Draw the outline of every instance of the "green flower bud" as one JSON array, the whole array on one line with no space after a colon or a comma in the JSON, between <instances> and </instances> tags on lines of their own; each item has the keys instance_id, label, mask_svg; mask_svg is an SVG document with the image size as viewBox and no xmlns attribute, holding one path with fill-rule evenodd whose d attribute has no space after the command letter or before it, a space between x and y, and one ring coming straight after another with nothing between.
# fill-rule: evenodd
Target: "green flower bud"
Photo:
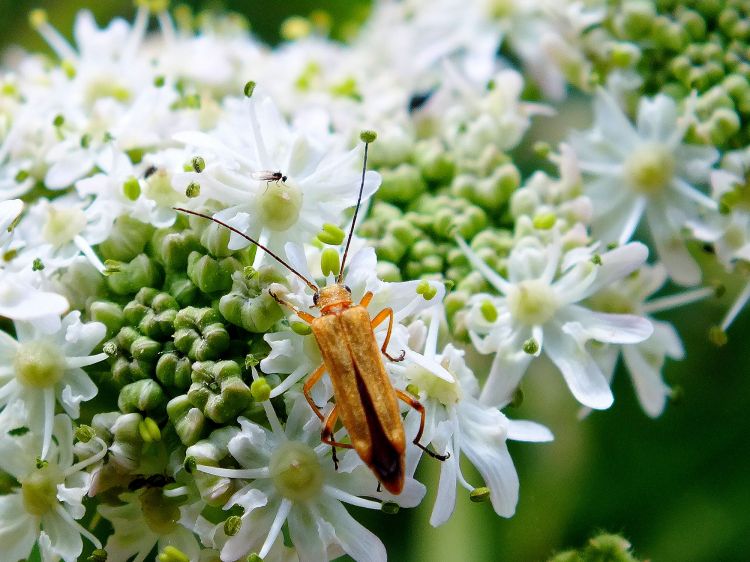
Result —
<instances>
[{"instance_id":1,"label":"green flower bud","mask_svg":"<svg viewBox=\"0 0 750 562\"><path fill-rule=\"evenodd\" d=\"M188 358L179 356L175 353L165 353L159 357L155 370L156 377L162 384L168 387L179 390L186 391L191 383L192 366Z\"/></svg>"},{"instance_id":2,"label":"green flower bud","mask_svg":"<svg viewBox=\"0 0 750 562\"><path fill-rule=\"evenodd\" d=\"M161 88L165 85L166 81L165 77L162 75L160 75L155 77L153 83L156 88Z\"/></svg>"},{"instance_id":3,"label":"green flower bud","mask_svg":"<svg viewBox=\"0 0 750 562\"><path fill-rule=\"evenodd\" d=\"M312 332L310 325L304 322L296 321L290 322L290 327L292 331L299 335L305 336L311 334Z\"/></svg>"},{"instance_id":4,"label":"green flower bud","mask_svg":"<svg viewBox=\"0 0 750 562\"><path fill-rule=\"evenodd\" d=\"M91 320L103 323L107 329L107 337L111 338L114 334L118 332L123 325L124 321L124 317L123 310L115 303L107 301L94 301L89 307L89 315Z\"/></svg>"},{"instance_id":5,"label":"green flower bud","mask_svg":"<svg viewBox=\"0 0 750 562\"><path fill-rule=\"evenodd\" d=\"M456 167L455 161L453 155L444 148L438 140L428 140L426 141L420 141L415 148L414 160L424 178L431 183L445 185L450 183L455 173Z\"/></svg>"},{"instance_id":6,"label":"green flower bud","mask_svg":"<svg viewBox=\"0 0 750 562\"><path fill-rule=\"evenodd\" d=\"M118 408L123 412L128 413L141 411L150 412L158 410L162 408L166 402L166 398L162 389L156 381L149 379L142 379L124 386L120 391L118 398Z\"/></svg>"},{"instance_id":7,"label":"green flower bud","mask_svg":"<svg viewBox=\"0 0 750 562\"><path fill-rule=\"evenodd\" d=\"M324 276L337 275L340 271L340 260L338 251L333 248L325 248L321 254L321 269Z\"/></svg>"},{"instance_id":8,"label":"green flower bud","mask_svg":"<svg viewBox=\"0 0 750 562\"><path fill-rule=\"evenodd\" d=\"M533 220L533 225L535 229L542 230L548 230L552 228L556 222L557 219L554 213L550 212L536 215Z\"/></svg>"},{"instance_id":9,"label":"green flower bud","mask_svg":"<svg viewBox=\"0 0 750 562\"><path fill-rule=\"evenodd\" d=\"M213 293L221 291L227 291L231 288L232 282L232 274L242 269L242 264L233 257L229 257L218 260L206 255L201 255L197 252L192 252L188 258L187 274L191 281L204 293Z\"/></svg>"},{"instance_id":10,"label":"green flower bud","mask_svg":"<svg viewBox=\"0 0 750 562\"><path fill-rule=\"evenodd\" d=\"M171 279L168 286L168 293L173 296L180 306L184 307L194 303L198 303L201 295L197 287L186 277L179 276Z\"/></svg>"},{"instance_id":11,"label":"green flower bud","mask_svg":"<svg viewBox=\"0 0 750 562\"><path fill-rule=\"evenodd\" d=\"M126 215L122 215L116 219L110 235L107 240L101 243L98 247L104 259L111 259L126 262L132 260L137 256L142 253L154 230L152 226L143 223Z\"/></svg>"},{"instance_id":12,"label":"green flower bud","mask_svg":"<svg viewBox=\"0 0 750 562\"><path fill-rule=\"evenodd\" d=\"M202 361L215 358L229 347L229 336L221 322L221 318L218 312L210 308L199 309L192 307L188 307L177 312L174 323L175 330L174 339L175 347L193 360L198 360Z\"/></svg>"},{"instance_id":13,"label":"green flower bud","mask_svg":"<svg viewBox=\"0 0 750 562\"><path fill-rule=\"evenodd\" d=\"M123 264L120 271L112 273L107 279L107 284L114 293L120 295L132 294L136 292L142 287L151 287L161 285L162 273L157 264L148 258L145 254L141 254L128 263Z\"/></svg>"},{"instance_id":14,"label":"green flower bud","mask_svg":"<svg viewBox=\"0 0 750 562\"><path fill-rule=\"evenodd\" d=\"M420 391L418 386L410 383L406 387L406 391L410 394L416 398L419 398L419 395Z\"/></svg>"},{"instance_id":15,"label":"green flower bud","mask_svg":"<svg viewBox=\"0 0 750 562\"><path fill-rule=\"evenodd\" d=\"M187 264L190 253L200 249L200 244L198 238L192 230L188 230L177 232L172 232L166 229L158 229L152 238L152 246L154 249L154 257L169 269L184 270Z\"/></svg>"},{"instance_id":16,"label":"green flower bud","mask_svg":"<svg viewBox=\"0 0 750 562\"><path fill-rule=\"evenodd\" d=\"M390 170L386 169L381 171L382 179L381 186L377 193L378 198L389 202L401 204L409 203L415 199L427 189L426 184L418 168L410 164L402 163L395 168Z\"/></svg>"},{"instance_id":17,"label":"green flower bud","mask_svg":"<svg viewBox=\"0 0 750 562\"><path fill-rule=\"evenodd\" d=\"M340 245L344 240L346 233L336 225L329 223L324 223L322 230L317 236L318 239L325 244L334 245Z\"/></svg>"},{"instance_id":18,"label":"green flower bud","mask_svg":"<svg viewBox=\"0 0 750 562\"><path fill-rule=\"evenodd\" d=\"M232 361L221 361L216 363L210 362L195 363L193 367L193 382L188 393L188 397L193 404L202 410L205 416L217 423L227 423L234 420L245 408L247 404L253 397L250 388L243 382L239 365Z\"/></svg>"},{"instance_id":19,"label":"green flower bud","mask_svg":"<svg viewBox=\"0 0 750 562\"><path fill-rule=\"evenodd\" d=\"M248 81L245 85L243 91L244 91L244 95L249 98L253 95L256 84L254 81Z\"/></svg>"},{"instance_id":20,"label":"green flower bud","mask_svg":"<svg viewBox=\"0 0 750 562\"><path fill-rule=\"evenodd\" d=\"M189 446L197 442L202 436L205 426L205 417L199 408L194 407L187 395L182 395L174 398L167 403L166 409L168 417L174 427L177 434L180 440L185 446Z\"/></svg>"},{"instance_id":21,"label":"green flower bud","mask_svg":"<svg viewBox=\"0 0 750 562\"><path fill-rule=\"evenodd\" d=\"M192 474L196 471L198 462L196 458L192 456L187 456L184 462L183 466L188 474Z\"/></svg>"},{"instance_id":22,"label":"green flower bud","mask_svg":"<svg viewBox=\"0 0 750 562\"><path fill-rule=\"evenodd\" d=\"M146 361L154 361L161 350L161 344L146 336L139 336L133 343L130 348L130 352L133 358L136 359Z\"/></svg>"},{"instance_id":23,"label":"green flower bud","mask_svg":"<svg viewBox=\"0 0 750 562\"><path fill-rule=\"evenodd\" d=\"M377 277L386 282L398 282L402 281L401 272L399 268L395 264L385 261L378 260L376 267Z\"/></svg>"},{"instance_id":24,"label":"green flower bud","mask_svg":"<svg viewBox=\"0 0 750 562\"><path fill-rule=\"evenodd\" d=\"M525 353L531 355L535 355L539 350L539 344L534 338L530 338L524 342L522 348Z\"/></svg>"},{"instance_id":25,"label":"green flower bud","mask_svg":"<svg viewBox=\"0 0 750 562\"><path fill-rule=\"evenodd\" d=\"M234 273L231 278L232 288L230 292L219 300L219 310L224 318L231 323L254 333L262 333L266 332L283 317L283 311L268 292L269 285L273 283L285 283L285 279L272 267L265 266L258 271L257 275L249 279L241 272Z\"/></svg>"},{"instance_id":26,"label":"green flower bud","mask_svg":"<svg viewBox=\"0 0 750 562\"><path fill-rule=\"evenodd\" d=\"M377 138L377 133L372 130L363 130L360 134L360 140L367 144L373 143Z\"/></svg>"},{"instance_id":27,"label":"green flower bud","mask_svg":"<svg viewBox=\"0 0 750 562\"><path fill-rule=\"evenodd\" d=\"M195 198L200 196L201 188L199 182L191 181L187 186L185 192L186 197L191 198Z\"/></svg>"},{"instance_id":28,"label":"green flower bud","mask_svg":"<svg viewBox=\"0 0 750 562\"><path fill-rule=\"evenodd\" d=\"M252 382L250 389L253 397L256 402L262 402L268 400L270 397L271 388L267 381L264 377L259 377Z\"/></svg>"},{"instance_id":29,"label":"green flower bud","mask_svg":"<svg viewBox=\"0 0 750 562\"><path fill-rule=\"evenodd\" d=\"M408 220L402 219L398 219L391 222L387 225L388 232L394 237L403 245L408 247L414 243L417 239L423 235L418 228L411 224Z\"/></svg>"},{"instance_id":30,"label":"green flower bud","mask_svg":"<svg viewBox=\"0 0 750 562\"><path fill-rule=\"evenodd\" d=\"M376 248L376 253L379 260L389 261L393 263L398 263L407 251L408 246L392 235L391 233L387 234L377 241Z\"/></svg>"}]
</instances>

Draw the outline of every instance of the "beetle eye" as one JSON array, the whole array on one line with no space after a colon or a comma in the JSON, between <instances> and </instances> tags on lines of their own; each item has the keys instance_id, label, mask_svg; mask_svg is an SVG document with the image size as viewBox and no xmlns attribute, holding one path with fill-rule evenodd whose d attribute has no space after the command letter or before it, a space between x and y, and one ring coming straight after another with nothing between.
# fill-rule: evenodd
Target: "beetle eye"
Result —
<instances>
[{"instance_id":1,"label":"beetle eye","mask_svg":"<svg viewBox=\"0 0 750 562\"><path fill-rule=\"evenodd\" d=\"M317 305L319 300L319 292L318 294L317 292L313 294L313 301L315 305Z\"/></svg>"},{"instance_id":2,"label":"beetle eye","mask_svg":"<svg viewBox=\"0 0 750 562\"><path fill-rule=\"evenodd\" d=\"M350 295L352 292L352 291L350 287L345 285L344 287Z\"/></svg>"}]
</instances>

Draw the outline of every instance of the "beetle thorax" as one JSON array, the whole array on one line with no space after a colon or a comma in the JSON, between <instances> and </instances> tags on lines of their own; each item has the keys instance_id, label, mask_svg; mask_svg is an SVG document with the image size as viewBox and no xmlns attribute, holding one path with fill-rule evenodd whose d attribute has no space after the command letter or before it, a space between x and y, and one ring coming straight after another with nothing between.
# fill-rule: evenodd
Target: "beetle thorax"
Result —
<instances>
[{"instance_id":1,"label":"beetle thorax","mask_svg":"<svg viewBox=\"0 0 750 562\"><path fill-rule=\"evenodd\" d=\"M351 292L344 285L338 284L333 284L321 289L318 295L317 304L323 314L325 314L348 308L352 305Z\"/></svg>"}]
</instances>

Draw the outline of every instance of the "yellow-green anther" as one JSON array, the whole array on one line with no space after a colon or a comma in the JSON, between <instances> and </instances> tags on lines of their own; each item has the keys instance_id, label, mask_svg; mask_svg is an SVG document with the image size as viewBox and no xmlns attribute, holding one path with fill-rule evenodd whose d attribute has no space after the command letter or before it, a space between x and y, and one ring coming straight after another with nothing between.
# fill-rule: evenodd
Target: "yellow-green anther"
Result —
<instances>
[{"instance_id":1,"label":"yellow-green anther","mask_svg":"<svg viewBox=\"0 0 750 562\"><path fill-rule=\"evenodd\" d=\"M374 142L377 138L377 133L373 130L364 130L360 132L360 137L361 141L368 144Z\"/></svg>"},{"instance_id":2,"label":"yellow-green anther","mask_svg":"<svg viewBox=\"0 0 750 562\"><path fill-rule=\"evenodd\" d=\"M137 200L141 193L141 188L139 180L132 176L126 180L123 185L123 193L127 199L133 201Z\"/></svg>"},{"instance_id":3,"label":"yellow-green anther","mask_svg":"<svg viewBox=\"0 0 750 562\"><path fill-rule=\"evenodd\" d=\"M191 161L191 165L193 169L196 173L201 173L205 168L205 160L200 156L195 156Z\"/></svg>"},{"instance_id":4,"label":"yellow-green anther","mask_svg":"<svg viewBox=\"0 0 750 562\"><path fill-rule=\"evenodd\" d=\"M77 427L75 433L75 438L79 441L84 443L88 442L96 436L96 430L90 426L84 424Z\"/></svg>"},{"instance_id":5,"label":"yellow-green anther","mask_svg":"<svg viewBox=\"0 0 750 562\"><path fill-rule=\"evenodd\" d=\"M262 402L268 400L272 389L264 377L259 377L253 381L250 387L250 390L254 400L257 402Z\"/></svg>"},{"instance_id":6,"label":"yellow-green anther","mask_svg":"<svg viewBox=\"0 0 750 562\"><path fill-rule=\"evenodd\" d=\"M240 516L232 515L225 520L224 525L224 533L228 536L233 536L237 534L242 526L242 521Z\"/></svg>"},{"instance_id":7,"label":"yellow-green anther","mask_svg":"<svg viewBox=\"0 0 750 562\"><path fill-rule=\"evenodd\" d=\"M299 321L293 321L289 324L292 331L299 335L305 336L312 333L312 329L308 323Z\"/></svg>"},{"instance_id":8,"label":"yellow-green anther","mask_svg":"<svg viewBox=\"0 0 750 562\"><path fill-rule=\"evenodd\" d=\"M194 198L199 196L201 191L200 183L193 181L188 184L185 191L185 195L189 198Z\"/></svg>"},{"instance_id":9,"label":"yellow-green anther","mask_svg":"<svg viewBox=\"0 0 750 562\"><path fill-rule=\"evenodd\" d=\"M248 353L245 358L244 364L246 369L250 369L253 367L257 366L260 362L261 361L256 355L252 353Z\"/></svg>"},{"instance_id":10,"label":"yellow-green anther","mask_svg":"<svg viewBox=\"0 0 750 562\"><path fill-rule=\"evenodd\" d=\"M594 254L591 258L591 262L595 265L601 266L603 262L601 256L598 254Z\"/></svg>"},{"instance_id":11,"label":"yellow-green anther","mask_svg":"<svg viewBox=\"0 0 750 562\"><path fill-rule=\"evenodd\" d=\"M18 183L22 183L23 182L30 177L30 173L28 171L24 170L19 170L15 176L14 180Z\"/></svg>"},{"instance_id":12,"label":"yellow-green anther","mask_svg":"<svg viewBox=\"0 0 750 562\"><path fill-rule=\"evenodd\" d=\"M48 18L47 11L43 9L33 9L29 14L29 22L33 29L37 29L47 24Z\"/></svg>"},{"instance_id":13,"label":"yellow-green anther","mask_svg":"<svg viewBox=\"0 0 750 562\"><path fill-rule=\"evenodd\" d=\"M325 244L334 245L340 245L343 241L345 237L345 232L336 225L329 223L324 223L322 230L317 236L318 239Z\"/></svg>"},{"instance_id":14,"label":"yellow-green anther","mask_svg":"<svg viewBox=\"0 0 750 562\"><path fill-rule=\"evenodd\" d=\"M340 271L340 260L338 251L333 248L325 248L321 254L321 269L324 276L334 275L338 275Z\"/></svg>"},{"instance_id":15,"label":"yellow-green anther","mask_svg":"<svg viewBox=\"0 0 750 562\"><path fill-rule=\"evenodd\" d=\"M91 146L90 145L92 138L91 134L87 133L85 133L85 134L81 136L80 145L82 148L87 149Z\"/></svg>"},{"instance_id":16,"label":"yellow-green anther","mask_svg":"<svg viewBox=\"0 0 750 562\"><path fill-rule=\"evenodd\" d=\"M719 326L712 326L709 330L708 336L711 343L717 347L722 347L726 345L728 341L728 337L726 332Z\"/></svg>"},{"instance_id":17,"label":"yellow-green anther","mask_svg":"<svg viewBox=\"0 0 750 562\"><path fill-rule=\"evenodd\" d=\"M478 487L470 492L470 500L475 503L481 503L486 501L490 496L490 492L489 488L485 487Z\"/></svg>"},{"instance_id":18,"label":"yellow-green anther","mask_svg":"<svg viewBox=\"0 0 750 562\"><path fill-rule=\"evenodd\" d=\"M124 265L123 263L117 260L106 259L104 262L105 270L104 274L107 275L118 272L121 272Z\"/></svg>"},{"instance_id":19,"label":"yellow-green anther","mask_svg":"<svg viewBox=\"0 0 750 562\"><path fill-rule=\"evenodd\" d=\"M547 213L542 213L535 216L533 220L533 224L534 228L541 230L548 230L552 228L556 222L557 219L554 213L549 212Z\"/></svg>"},{"instance_id":20,"label":"yellow-green anther","mask_svg":"<svg viewBox=\"0 0 750 562\"><path fill-rule=\"evenodd\" d=\"M45 266L43 262L40 258L35 258L32 263L32 271L39 271L44 270Z\"/></svg>"},{"instance_id":21,"label":"yellow-green anther","mask_svg":"<svg viewBox=\"0 0 750 562\"><path fill-rule=\"evenodd\" d=\"M35 461L35 465L37 469L41 469L46 467L49 465L49 461L37 457Z\"/></svg>"},{"instance_id":22,"label":"yellow-green anther","mask_svg":"<svg viewBox=\"0 0 750 562\"><path fill-rule=\"evenodd\" d=\"M116 356L118 352L118 348L116 343L109 341L104 344L102 348L103 352L110 357Z\"/></svg>"},{"instance_id":23,"label":"yellow-green anther","mask_svg":"<svg viewBox=\"0 0 750 562\"><path fill-rule=\"evenodd\" d=\"M245 96L249 98L253 95L256 85L256 81L248 81L245 85L243 91Z\"/></svg>"},{"instance_id":24,"label":"yellow-green anther","mask_svg":"<svg viewBox=\"0 0 750 562\"><path fill-rule=\"evenodd\" d=\"M386 501L381 504L381 511L386 514L391 515L398 514L400 507L396 502Z\"/></svg>"},{"instance_id":25,"label":"yellow-green anther","mask_svg":"<svg viewBox=\"0 0 750 562\"><path fill-rule=\"evenodd\" d=\"M159 427L153 419L149 417L145 417L139 424L139 433L145 442L157 442L161 440L161 432Z\"/></svg>"},{"instance_id":26,"label":"yellow-green anther","mask_svg":"<svg viewBox=\"0 0 750 562\"><path fill-rule=\"evenodd\" d=\"M250 280L257 276L258 275L258 271L254 268L251 266L245 266L243 269L243 275L245 279Z\"/></svg>"},{"instance_id":27,"label":"yellow-green anther","mask_svg":"<svg viewBox=\"0 0 750 562\"><path fill-rule=\"evenodd\" d=\"M87 562L106 562L108 557L107 552L103 549L96 549L87 557Z\"/></svg>"},{"instance_id":28,"label":"yellow-green anther","mask_svg":"<svg viewBox=\"0 0 750 562\"><path fill-rule=\"evenodd\" d=\"M185 458L183 463L183 467L188 474L192 474L196 469L198 464L197 459L193 456L189 456Z\"/></svg>"},{"instance_id":29,"label":"yellow-green anther","mask_svg":"<svg viewBox=\"0 0 750 562\"><path fill-rule=\"evenodd\" d=\"M431 286L429 282L425 280L421 280L418 284L416 288L416 293L422 295L423 295L430 290Z\"/></svg>"},{"instance_id":30,"label":"yellow-green anther","mask_svg":"<svg viewBox=\"0 0 750 562\"><path fill-rule=\"evenodd\" d=\"M486 300L481 303L480 307L480 311L485 320L492 323L496 321L498 317L498 313L496 308L491 300Z\"/></svg>"},{"instance_id":31,"label":"yellow-green anther","mask_svg":"<svg viewBox=\"0 0 750 562\"><path fill-rule=\"evenodd\" d=\"M164 549L158 556L159 562L191 562L189 557L181 551L173 546L168 544Z\"/></svg>"},{"instance_id":32,"label":"yellow-green anther","mask_svg":"<svg viewBox=\"0 0 750 562\"><path fill-rule=\"evenodd\" d=\"M165 84L165 77L162 75L160 75L155 77L153 83L155 87L160 88L164 86Z\"/></svg>"},{"instance_id":33,"label":"yellow-green anther","mask_svg":"<svg viewBox=\"0 0 750 562\"><path fill-rule=\"evenodd\" d=\"M432 300L436 295L437 293L437 288L431 285L428 288L422 295L425 300L428 301Z\"/></svg>"},{"instance_id":34,"label":"yellow-green anther","mask_svg":"<svg viewBox=\"0 0 750 562\"><path fill-rule=\"evenodd\" d=\"M263 562L263 558L262 558L256 553L251 553L247 558L247 562Z\"/></svg>"},{"instance_id":35,"label":"yellow-green anther","mask_svg":"<svg viewBox=\"0 0 750 562\"><path fill-rule=\"evenodd\" d=\"M539 345L535 338L530 338L524 342L522 348L524 352L530 355L535 355L539 350Z\"/></svg>"},{"instance_id":36,"label":"yellow-green anther","mask_svg":"<svg viewBox=\"0 0 750 562\"><path fill-rule=\"evenodd\" d=\"M406 386L406 391L413 396L417 398L419 398L419 393L420 391L418 386L412 383L411 383Z\"/></svg>"},{"instance_id":37,"label":"yellow-green anther","mask_svg":"<svg viewBox=\"0 0 750 562\"><path fill-rule=\"evenodd\" d=\"M53 125L57 128L59 128L64 125L65 121L65 117L61 114L59 114L54 117L53 121Z\"/></svg>"}]
</instances>

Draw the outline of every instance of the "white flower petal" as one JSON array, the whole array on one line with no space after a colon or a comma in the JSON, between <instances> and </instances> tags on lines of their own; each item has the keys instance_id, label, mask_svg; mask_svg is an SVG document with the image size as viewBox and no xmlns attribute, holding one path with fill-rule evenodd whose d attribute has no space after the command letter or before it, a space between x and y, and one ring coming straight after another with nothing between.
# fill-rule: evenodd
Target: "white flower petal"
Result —
<instances>
[{"instance_id":1,"label":"white flower petal","mask_svg":"<svg viewBox=\"0 0 750 562\"><path fill-rule=\"evenodd\" d=\"M512 420L508 419L508 439L527 442L548 442L554 440L554 436L548 428L538 423L526 420Z\"/></svg>"},{"instance_id":2,"label":"white flower petal","mask_svg":"<svg viewBox=\"0 0 750 562\"><path fill-rule=\"evenodd\" d=\"M623 348L623 357L636 389L638 399L645 412L652 417L658 417L663 411L666 404L666 400L670 393L670 388L663 382L660 371L661 365L653 365L637 346Z\"/></svg>"},{"instance_id":3,"label":"white flower petal","mask_svg":"<svg viewBox=\"0 0 750 562\"><path fill-rule=\"evenodd\" d=\"M359 562L386 562L387 557L385 548L380 540L372 533L355 520L346 510L340 502L332 499L328 499L319 503L320 512L323 516L332 526L335 532L335 539L347 554Z\"/></svg>"},{"instance_id":4,"label":"white flower petal","mask_svg":"<svg viewBox=\"0 0 750 562\"><path fill-rule=\"evenodd\" d=\"M579 346L575 339L556 329L549 329L546 333L546 345L545 350L550 358L560 370L569 388L574 396L581 404L596 409L608 409L612 404L614 399L606 379L599 368L586 350Z\"/></svg>"},{"instance_id":5,"label":"white flower petal","mask_svg":"<svg viewBox=\"0 0 750 562\"><path fill-rule=\"evenodd\" d=\"M10 562L28 558L36 540L39 529L39 523L37 518L28 515L24 507L22 498L20 493L0 495L0 544L2 544L2 557Z\"/></svg>"},{"instance_id":6,"label":"white flower petal","mask_svg":"<svg viewBox=\"0 0 750 562\"><path fill-rule=\"evenodd\" d=\"M638 343L649 338L653 332L653 326L650 321L642 317L626 314L612 314L593 311L578 305L569 305L558 315L558 319L567 321L562 325L562 330L567 333L576 332L576 336L584 335L586 339L592 339L600 342L628 344Z\"/></svg>"},{"instance_id":7,"label":"white flower petal","mask_svg":"<svg viewBox=\"0 0 750 562\"><path fill-rule=\"evenodd\" d=\"M444 450L452 456L440 464L440 475L437 492L433 509L430 518L430 525L437 527L447 522L454 510L456 498L456 482L458 474L458 465L459 459L455 455L452 446L449 446Z\"/></svg>"},{"instance_id":8,"label":"white flower petal","mask_svg":"<svg viewBox=\"0 0 750 562\"><path fill-rule=\"evenodd\" d=\"M75 562L83 548L83 544L79 530L64 519L57 512L51 512L42 516L42 529L49 535L53 550L60 555L62 559L68 562Z\"/></svg>"}]
</instances>

